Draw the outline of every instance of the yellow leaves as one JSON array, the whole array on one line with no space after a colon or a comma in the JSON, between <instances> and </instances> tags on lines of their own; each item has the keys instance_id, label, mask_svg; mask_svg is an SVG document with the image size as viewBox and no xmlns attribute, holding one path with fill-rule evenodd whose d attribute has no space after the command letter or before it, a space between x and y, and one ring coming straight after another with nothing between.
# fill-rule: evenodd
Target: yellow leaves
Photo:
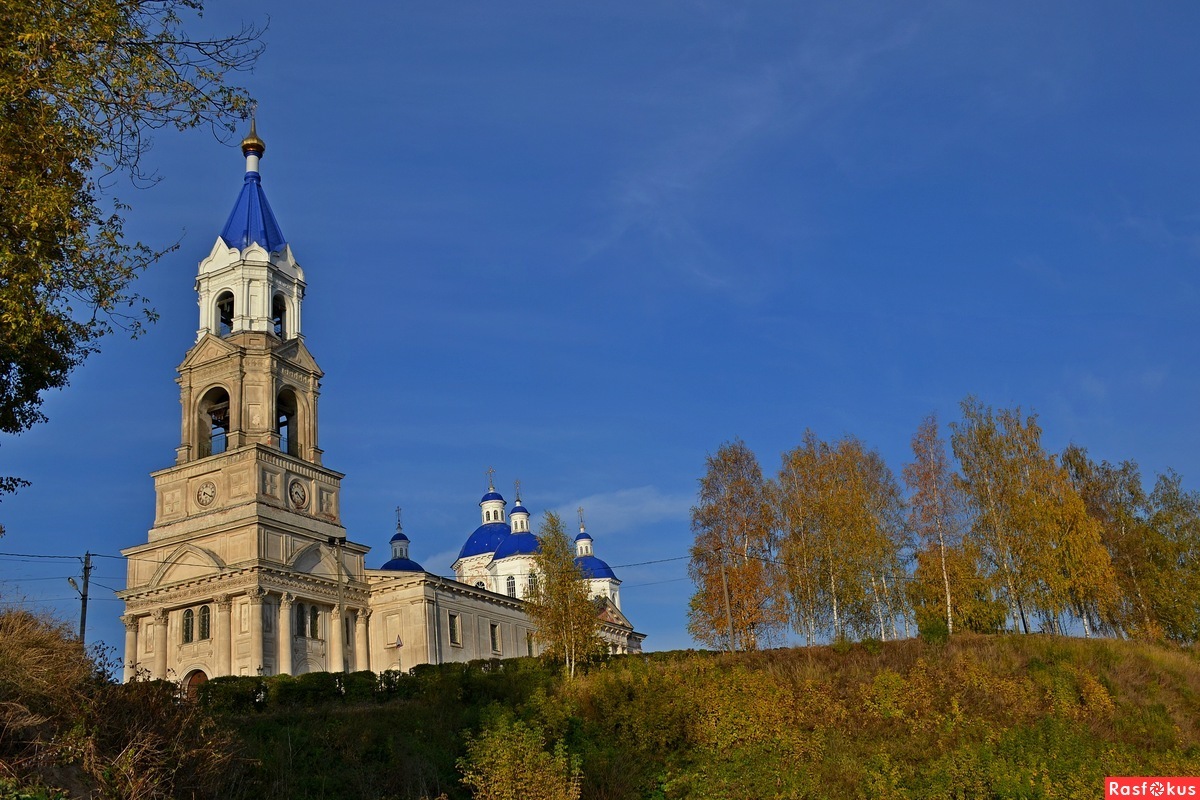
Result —
<instances>
[{"instance_id":1,"label":"yellow leaves","mask_svg":"<svg viewBox=\"0 0 1200 800\"><path fill-rule=\"evenodd\" d=\"M712 753L727 755L742 748L771 748L786 760L806 760L820 756L824 740L819 731L845 717L845 710L832 701L814 684L792 686L763 671L735 668L715 671L698 687L696 733L699 746Z\"/></svg>"},{"instance_id":2,"label":"yellow leaves","mask_svg":"<svg viewBox=\"0 0 1200 800\"><path fill-rule=\"evenodd\" d=\"M689 632L700 641L717 648L756 649L784 624L783 615L774 601L777 573L771 563L774 553L771 514L761 470L755 456L742 441L726 442L706 459L707 469L700 481L699 502L692 510L692 529L696 537L692 549L689 573L698 588L689 606ZM730 644L730 626L734 641Z\"/></svg>"},{"instance_id":3,"label":"yellow leaves","mask_svg":"<svg viewBox=\"0 0 1200 800\"><path fill-rule=\"evenodd\" d=\"M560 741L547 751L542 730L499 715L486 724L483 731L468 743L467 755L458 762L464 783L473 789L475 800L579 800L582 777L578 758L572 757Z\"/></svg>"}]
</instances>

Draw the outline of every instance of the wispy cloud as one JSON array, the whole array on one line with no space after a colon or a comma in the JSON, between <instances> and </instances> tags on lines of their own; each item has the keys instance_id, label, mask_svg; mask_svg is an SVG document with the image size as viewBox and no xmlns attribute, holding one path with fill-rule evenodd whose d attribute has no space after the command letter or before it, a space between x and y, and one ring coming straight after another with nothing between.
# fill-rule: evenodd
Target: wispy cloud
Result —
<instances>
[{"instance_id":1,"label":"wispy cloud","mask_svg":"<svg viewBox=\"0 0 1200 800\"><path fill-rule=\"evenodd\" d=\"M1200 234L1195 233L1195 219L1190 220L1184 225L1175 225L1160 217L1155 216L1129 214L1122 221L1120 226L1131 231L1144 241L1156 247L1168 250L1183 248L1192 258L1200 257ZM1185 227L1189 230L1179 230Z\"/></svg>"},{"instance_id":2,"label":"wispy cloud","mask_svg":"<svg viewBox=\"0 0 1200 800\"><path fill-rule=\"evenodd\" d=\"M654 486L644 486L590 495L560 506L554 509L569 525L577 519L577 509L583 507L586 524L590 532L600 535L617 534L657 522L687 520L694 497L689 494L666 494Z\"/></svg>"},{"instance_id":3,"label":"wispy cloud","mask_svg":"<svg viewBox=\"0 0 1200 800\"><path fill-rule=\"evenodd\" d=\"M906 20L850 42L832 35L825 25L811 25L812 32L786 52L766 55L731 72L719 54L706 63L669 70L651 78L646 87L629 102L628 113L637 118L638 131L654 133L626 154L626 163L613 177L605 204L610 212L606 230L584 244L581 260L587 262L627 245L646 251L656 265L696 289L758 295L746 273L748 267L742 254L724 253L703 221L707 209L732 202L721 193L722 178L760 155L764 147L804 147L805 132L816 120L827 126L833 107L865 103L874 92L880 56L912 43L919 26ZM723 34L736 38L739 25L725 20ZM752 42L740 41L730 43L730 49L753 48Z\"/></svg>"}]
</instances>

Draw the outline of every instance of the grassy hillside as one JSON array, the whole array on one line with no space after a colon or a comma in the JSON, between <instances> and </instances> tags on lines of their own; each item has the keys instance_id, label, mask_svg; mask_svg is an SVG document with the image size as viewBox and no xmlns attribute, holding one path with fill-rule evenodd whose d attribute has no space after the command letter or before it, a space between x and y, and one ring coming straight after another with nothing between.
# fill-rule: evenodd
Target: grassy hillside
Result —
<instances>
[{"instance_id":1,"label":"grassy hillside","mask_svg":"<svg viewBox=\"0 0 1200 800\"><path fill-rule=\"evenodd\" d=\"M239 732L247 756L257 762L249 792L288 798L468 798L455 763L464 756L470 737L517 722L542 735L547 750L558 744L580 760L583 798L1018 797L1100 797L1102 777L1113 774L1200 774L1200 659L1195 652L1139 643L1036 637L963 637L941 645L915 641L725 655L689 652L618 658L568 682L540 663L528 659L424 668L414 676L389 676L380 692L373 676L252 679L211 681L207 703ZM475 758L477 767L516 763L522 755L499 745L496 753Z\"/></svg>"}]
</instances>

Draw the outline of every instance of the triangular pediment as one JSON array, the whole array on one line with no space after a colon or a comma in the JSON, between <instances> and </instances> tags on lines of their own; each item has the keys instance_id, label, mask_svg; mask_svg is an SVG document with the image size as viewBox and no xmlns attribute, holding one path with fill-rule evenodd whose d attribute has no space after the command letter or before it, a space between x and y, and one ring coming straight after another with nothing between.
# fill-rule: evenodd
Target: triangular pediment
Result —
<instances>
[{"instance_id":1,"label":"triangular pediment","mask_svg":"<svg viewBox=\"0 0 1200 800\"><path fill-rule=\"evenodd\" d=\"M608 597L597 597L595 601L597 608L597 614L601 621L627 628L633 629L632 624L616 605Z\"/></svg>"},{"instance_id":2,"label":"triangular pediment","mask_svg":"<svg viewBox=\"0 0 1200 800\"><path fill-rule=\"evenodd\" d=\"M210 333L206 333L197 344L191 348L179 368L180 370L226 357L236 352L238 348L234 345Z\"/></svg>"},{"instance_id":3,"label":"triangular pediment","mask_svg":"<svg viewBox=\"0 0 1200 800\"><path fill-rule=\"evenodd\" d=\"M280 345L275 351L276 355L307 371L316 373L320 378L323 374L310 352L300 338L293 338Z\"/></svg>"},{"instance_id":4,"label":"triangular pediment","mask_svg":"<svg viewBox=\"0 0 1200 800\"><path fill-rule=\"evenodd\" d=\"M167 557L155 572L148 585L152 587L218 574L224 569L224 564L220 558L210 550L190 544L182 544Z\"/></svg>"}]
</instances>

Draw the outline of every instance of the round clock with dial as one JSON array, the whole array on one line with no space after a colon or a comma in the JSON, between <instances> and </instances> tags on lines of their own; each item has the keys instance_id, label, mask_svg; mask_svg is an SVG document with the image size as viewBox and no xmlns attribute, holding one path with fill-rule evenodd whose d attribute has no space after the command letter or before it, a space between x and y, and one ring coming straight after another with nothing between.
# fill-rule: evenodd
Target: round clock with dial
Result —
<instances>
[{"instance_id":1,"label":"round clock with dial","mask_svg":"<svg viewBox=\"0 0 1200 800\"><path fill-rule=\"evenodd\" d=\"M289 496L294 506L298 508L303 508L307 505L308 497L305 487L299 480L293 480L289 486Z\"/></svg>"},{"instance_id":2,"label":"round clock with dial","mask_svg":"<svg viewBox=\"0 0 1200 800\"><path fill-rule=\"evenodd\" d=\"M196 498L199 505L207 507L215 500L217 492L216 484L212 480L203 482L197 490Z\"/></svg>"}]
</instances>

